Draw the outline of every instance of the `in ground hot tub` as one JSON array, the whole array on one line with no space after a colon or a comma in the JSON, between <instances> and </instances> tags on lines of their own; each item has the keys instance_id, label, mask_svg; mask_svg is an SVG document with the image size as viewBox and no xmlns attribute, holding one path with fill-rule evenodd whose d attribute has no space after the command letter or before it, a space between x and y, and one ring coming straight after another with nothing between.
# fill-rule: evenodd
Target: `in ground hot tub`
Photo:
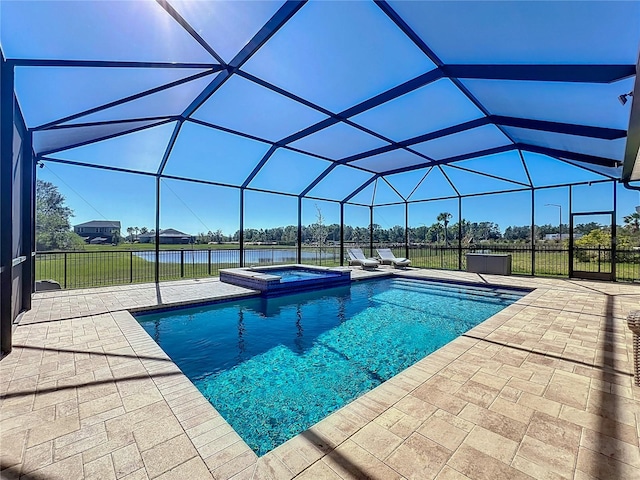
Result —
<instances>
[{"instance_id":1,"label":"in ground hot tub","mask_svg":"<svg viewBox=\"0 0 640 480\"><path fill-rule=\"evenodd\" d=\"M282 266L260 267L225 269L220 270L220 281L260 291L265 296L290 293L304 290L326 288L349 284L351 280L351 273L349 269L298 265L286 265Z\"/></svg>"}]
</instances>

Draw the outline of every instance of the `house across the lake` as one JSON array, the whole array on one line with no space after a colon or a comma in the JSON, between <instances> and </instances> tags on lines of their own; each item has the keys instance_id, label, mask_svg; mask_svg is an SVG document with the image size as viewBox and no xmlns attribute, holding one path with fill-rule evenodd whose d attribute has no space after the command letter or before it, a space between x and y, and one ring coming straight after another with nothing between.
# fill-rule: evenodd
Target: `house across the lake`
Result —
<instances>
[{"instance_id":1,"label":"house across the lake","mask_svg":"<svg viewBox=\"0 0 640 480\"><path fill-rule=\"evenodd\" d=\"M99 221L90 221L74 226L74 232L83 238L87 243L96 244L105 244L118 243L120 236L121 225L120 221L111 221L107 220Z\"/></svg>"},{"instance_id":2,"label":"house across the lake","mask_svg":"<svg viewBox=\"0 0 640 480\"><path fill-rule=\"evenodd\" d=\"M544 240L567 240L571 237L569 233L563 233L560 239L560 235L557 233L553 233L551 234L545 234ZM580 233L574 233L573 236L574 239L578 239L584 236Z\"/></svg>"},{"instance_id":3,"label":"house across the lake","mask_svg":"<svg viewBox=\"0 0 640 480\"><path fill-rule=\"evenodd\" d=\"M159 235L159 244L188 244L195 243L195 236L190 235L171 228L168 229L160 230ZM149 232L144 234L140 234L138 237L140 243L155 243L155 232Z\"/></svg>"}]
</instances>

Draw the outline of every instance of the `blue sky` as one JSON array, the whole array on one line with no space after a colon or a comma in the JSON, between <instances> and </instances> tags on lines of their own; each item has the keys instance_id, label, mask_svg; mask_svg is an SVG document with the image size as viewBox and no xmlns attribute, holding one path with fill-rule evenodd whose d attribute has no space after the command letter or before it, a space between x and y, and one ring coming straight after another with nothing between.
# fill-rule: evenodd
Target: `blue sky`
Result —
<instances>
[{"instance_id":1,"label":"blue sky","mask_svg":"<svg viewBox=\"0 0 640 480\"><path fill-rule=\"evenodd\" d=\"M165 169L166 174L240 185L271 146L304 128L400 84L432 70L436 65L372 2L315 2L306 5L193 114L193 119L251 135L251 139L191 122L184 123ZM398 2L389 2L445 63L570 63L635 64L640 40L640 4L636 2L587 2L577 10L571 2L483 2L461 5L457 2ZM7 58L24 58L217 62L154 2L20 2L0 1L0 40ZM377 136L341 122L291 143L291 147L308 153L278 148L249 186L298 194L334 160L483 117L484 113L450 80L443 78L351 118L356 124L381 134ZM161 70L133 68L21 67L16 70L16 91L28 125L33 127L174 81L185 81L176 87L75 119L68 123L179 115L218 74L201 68ZM607 84L462 80L464 86L491 114L626 129L632 102L622 107L616 97L633 89L633 78ZM122 221L123 226L155 226L155 181L152 177L120 174L47 162L37 175L59 186L76 214L74 223L103 218ZM505 145L513 141L613 158L622 158L625 140L604 140L516 128L487 125L354 162L354 166L378 172ZM279 8L280 2L199 2L171 0L172 4L227 62L231 60ZM238 229L238 190L163 179L161 225L192 233L220 229L229 234ZM413 200L456 195L447 178L464 194L516 188L529 181L516 152L508 152L431 171L412 196ZM156 172L176 123L170 122L123 136L51 154L54 158ZM494 221L502 227L530 224L530 196L529 192L464 199L463 214L468 221ZM245 227L266 228L297 223L297 198L246 192ZM596 180L604 177L540 155L524 154L535 185ZM341 200L374 174L339 166L309 194ZM564 223L568 222L567 188L538 191L536 198L536 223L558 223L558 209L545 203L562 204ZM575 190L574 211L611 210L611 187L592 186ZM410 210L410 225L432 224L440 211L450 211L457 221L457 200L413 204ZM377 204L399 200L391 188L379 180L352 199L369 204L375 191ZM339 222L338 204L304 200L303 224L314 222L317 202L329 223ZM387 177L402 195L409 195L428 170ZM378 208L374 221L386 228L404 223L404 212L398 207ZM35 133L33 142L38 152L53 150L61 143L62 130ZM640 203L639 194L618 188L619 221ZM256 76L319 107L315 109L259 85L250 78ZM363 226L369 223L368 208L349 207L345 222ZM108 126L74 129L78 141L108 133ZM474 176L464 169L481 169L487 176ZM491 175L506 177L511 182L494 179Z\"/></svg>"}]
</instances>

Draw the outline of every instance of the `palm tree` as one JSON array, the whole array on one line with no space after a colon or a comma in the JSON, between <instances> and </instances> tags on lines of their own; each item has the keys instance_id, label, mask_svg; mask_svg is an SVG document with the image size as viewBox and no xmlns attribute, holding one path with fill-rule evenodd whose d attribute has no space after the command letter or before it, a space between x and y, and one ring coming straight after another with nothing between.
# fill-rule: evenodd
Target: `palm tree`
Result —
<instances>
[{"instance_id":1,"label":"palm tree","mask_svg":"<svg viewBox=\"0 0 640 480\"><path fill-rule=\"evenodd\" d=\"M129 239L130 242L133 243L133 231L134 231L133 227L127 227L126 231L127 231Z\"/></svg>"},{"instance_id":2,"label":"palm tree","mask_svg":"<svg viewBox=\"0 0 640 480\"><path fill-rule=\"evenodd\" d=\"M437 221L439 222L443 222L444 226L444 234L445 246L448 245L447 231L447 227L450 219L452 218L452 214L447 212L441 212L437 217Z\"/></svg>"},{"instance_id":3,"label":"palm tree","mask_svg":"<svg viewBox=\"0 0 640 480\"><path fill-rule=\"evenodd\" d=\"M628 215L623 218L625 224L630 226L632 230L632 232L638 232L640 229L640 213L636 212L633 213Z\"/></svg>"}]
</instances>

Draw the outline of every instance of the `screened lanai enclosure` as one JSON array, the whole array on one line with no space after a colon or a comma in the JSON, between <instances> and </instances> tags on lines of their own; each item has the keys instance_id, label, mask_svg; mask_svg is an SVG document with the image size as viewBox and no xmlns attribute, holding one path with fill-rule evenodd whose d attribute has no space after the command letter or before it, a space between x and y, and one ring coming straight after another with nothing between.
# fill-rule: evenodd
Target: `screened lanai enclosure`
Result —
<instances>
[{"instance_id":1,"label":"screened lanai enclosure","mask_svg":"<svg viewBox=\"0 0 640 480\"><path fill-rule=\"evenodd\" d=\"M263 227L268 216L286 212L293 254L288 263L345 262L345 245L359 245L369 255L382 243L420 267L465 269L465 253L489 248L468 232L470 225L493 219L496 212L518 212L518 221L530 229L519 246L491 246L493 252L508 251L519 266L516 273L638 280L636 252L631 247L621 256L616 229L620 217L618 197L639 186L640 102L636 99L640 22L640 2L575 2L263 1L5 1L0 3L2 60L1 167L0 197L2 349L10 350L11 322L30 305L35 279L54 276L67 288L106 284L94 279L111 275L108 269L94 268L92 284L73 284L68 274L76 264L100 260L98 250L80 261L69 252L35 253L35 181L40 172L57 171L61 182L90 191L110 191L125 209L145 210L153 248L146 250L144 274L133 268L141 258L134 252L111 252L111 263L124 263L123 283L217 274L218 266L278 262L277 254L253 259L247 231ZM161 257L161 232L174 226L164 218L175 203L214 231L218 216L234 217L237 245L225 250L177 251L176 269L168 270ZM608 243L589 253L574 244L575 226L595 220L609 231ZM309 252L302 235L304 224L319 223L318 216L340 227ZM543 212L559 214L557 246L537 245L536 232ZM449 214L433 247L426 238L426 228L441 211ZM381 238L378 229L395 227L396 236ZM36 272L55 262L59 270ZM346 225L360 233L345 238ZM545 262L555 262L551 273Z\"/></svg>"}]
</instances>

